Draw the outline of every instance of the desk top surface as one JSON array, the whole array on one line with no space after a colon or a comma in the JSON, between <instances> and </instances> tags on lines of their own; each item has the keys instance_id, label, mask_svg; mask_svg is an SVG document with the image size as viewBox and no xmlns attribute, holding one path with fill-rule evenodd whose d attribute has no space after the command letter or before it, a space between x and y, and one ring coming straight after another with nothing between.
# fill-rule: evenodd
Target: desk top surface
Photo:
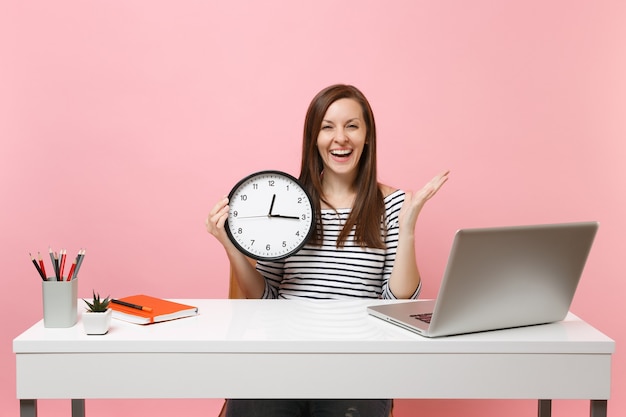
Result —
<instances>
[{"instance_id":1,"label":"desk top surface","mask_svg":"<svg viewBox=\"0 0 626 417\"><path fill-rule=\"evenodd\" d=\"M366 311L366 306L389 301L363 300L333 301L186 299L177 301L199 307L199 316L148 325L138 325L114 319L109 333L99 336L85 335L80 318L77 324L69 328L45 328L41 320L13 340L13 351L18 354L35 353L104 353L128 352L207 353L230 352L255 353L519 353L574 353L611 354L614 350L614 341L571 313L564 321L543 325L431 339L423 337L371 316Z\"/></svg>"}]
</instances>

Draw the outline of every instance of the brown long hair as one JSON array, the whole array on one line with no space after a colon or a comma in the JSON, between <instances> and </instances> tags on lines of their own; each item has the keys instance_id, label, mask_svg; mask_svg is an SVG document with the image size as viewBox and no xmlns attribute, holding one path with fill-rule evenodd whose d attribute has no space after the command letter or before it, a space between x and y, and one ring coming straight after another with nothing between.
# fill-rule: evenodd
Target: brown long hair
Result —
<instances>
[{"instance_id":1,"label":"brown long hair","mask_svg":"<svg viewBox=\"0 0 626 417\"><path fill-rule=\"evenodd\" d=\"M337 100L347 98L356 100L361 106L366 130L366 139L364 149L359 162L359 167L354 186L357 191L355 200L350 214L337 241L337 247L342 247L351 231L356 225L355 232L356 243L363 247L384 248L384 243L381 234L381 224L385 211L383 196L377 180L376 139L376 130L374 116L369 103L361 91L352 85L337 84L328 87L318 93L311 102L307 111L304 125L301 170L299 179L310 194L313 201L316 217L316 224L310 242L314 244L321 245L323 237L321 222L322 180L323 162L317 147L317 140L322 124L323 119L329 106Z\"/></svg>"}]
</instances>

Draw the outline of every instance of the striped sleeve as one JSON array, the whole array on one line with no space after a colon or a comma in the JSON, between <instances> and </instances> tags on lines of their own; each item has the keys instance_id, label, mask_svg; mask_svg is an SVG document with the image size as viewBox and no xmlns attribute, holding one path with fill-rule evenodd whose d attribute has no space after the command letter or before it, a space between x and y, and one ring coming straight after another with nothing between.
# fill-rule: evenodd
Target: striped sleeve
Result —
<instances>
[{"instance_id":1,"label":"striped sleeve","mask_svg":"<svg viewBox=\"0 0 626 417\"><path fill-rule=\"evenodd\" d=\"M391 291L389 287L389 282L395 261L398 243L399 233L399 213L405 198L405 193L401 191L397 191L388 196L385 200L386 214L385 224L386 232L385 242L386 246L385 266L383 272L383 282L382 293L380 298L385 299L398 299ZM420 283L410 298L415 299L418 297L421 290L421 280Z\"/></svg>"}]
</instances>

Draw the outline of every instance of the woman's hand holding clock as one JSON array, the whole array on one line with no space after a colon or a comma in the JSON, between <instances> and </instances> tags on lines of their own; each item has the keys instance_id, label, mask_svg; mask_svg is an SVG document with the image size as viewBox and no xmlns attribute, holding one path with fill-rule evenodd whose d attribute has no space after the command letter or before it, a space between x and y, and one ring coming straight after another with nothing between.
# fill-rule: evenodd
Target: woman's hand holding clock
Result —
<instances>
[{"instance_id":1,"label":"woman's hand holding clock","mask_svg":"<svg viewBox=\"0 0 626 417\"><path fill-rule=\"evenodd\" d=\"M229 198L225 196L219 201L215 205L210 212L206 220L206 230L212 235L224 246L229 245L233 246L229 239L224 227L224 225L228 217L229 205L228 207Z\"/></svg>"}]
</instances>

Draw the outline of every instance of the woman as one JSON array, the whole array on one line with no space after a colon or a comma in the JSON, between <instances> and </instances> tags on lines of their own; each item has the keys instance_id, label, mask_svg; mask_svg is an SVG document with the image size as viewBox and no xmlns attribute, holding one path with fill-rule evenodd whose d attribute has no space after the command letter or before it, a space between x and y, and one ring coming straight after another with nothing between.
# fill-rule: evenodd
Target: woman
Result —
<instances>
[{"instance_id":1,"label":"woman","mask_svg":"<svg viewBox=\"0 0 626 417\"><path fill-rule=\"evenodd\" d=\"M421 209L448 179L448 170L436 176L417 193L405 192L377 182L376 131L373 113L365 96L355 87L348 85L333 85L319 92L309 106L305 119L300 181L310 194L314 203L317 223L311 239L299 252L283 260L274 262L258 262L255 269L228 239L224 226L228 213L228 198L220 200L210 212L207 221L207 229L224 247L241 289L248 298L301 298L330 299L355 297L364 298L417 298L421 287L421 280L415 257L415 225ZM226 416L288 416L355 415L377 417L388 416L391 400L229 400Z\"/></svg>"}]
</instances>

